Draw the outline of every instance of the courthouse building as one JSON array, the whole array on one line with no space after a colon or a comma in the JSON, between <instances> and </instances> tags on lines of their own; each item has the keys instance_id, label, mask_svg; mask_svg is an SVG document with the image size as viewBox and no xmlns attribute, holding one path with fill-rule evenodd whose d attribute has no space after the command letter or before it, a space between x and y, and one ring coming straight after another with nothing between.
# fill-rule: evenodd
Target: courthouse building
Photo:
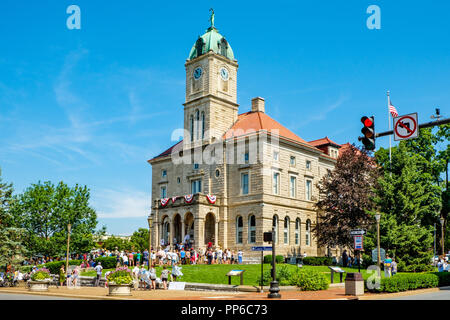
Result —
<instances>
[{"instance_id":1,"label":"courthouse building","mask_svg":"<svg viewBox=\"0 0 450 320\"><path fill-rule=\"evenodd\" d=\"M318 213L314 206L318 199L317 183L328 170L333 170L341 146L327 137L307 142L270 117L270 103L259 97L246 102L240 113L237 98L238 63L229 42L216 29L212 19L212 25L194 44L185 63L186 75L186 96L184 106L184 131L180 136L182 140L148 161L152 167L152 245L156 250L163 243L172 245L183 241L188 234L194 248L205 248L210 241L213 246L233 250L243 249L245 257L259 257L259 253L250 251L252 246L270 246L263 239L263 233L270 231L275 227L275 240L277 255L294 256L305 253L309 256L322 256L328 253L327 248L318 248L313 230L318 218Z\"/></svg>"}]
</instances>

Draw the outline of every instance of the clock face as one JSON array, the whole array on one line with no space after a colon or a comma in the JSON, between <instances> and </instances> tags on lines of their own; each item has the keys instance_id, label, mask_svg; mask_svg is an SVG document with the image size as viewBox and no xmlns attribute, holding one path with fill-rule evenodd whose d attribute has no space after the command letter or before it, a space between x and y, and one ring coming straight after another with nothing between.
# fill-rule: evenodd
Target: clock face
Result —
<instances>
[{"instance_id":1,"label":"clock face","mask_svg":"<svg viewBox=\"0 0 450 320\"><path fill-rule=\"evenodd\" d=\"M227 81L229 77L229 74L227 69L225 68L221 68L220 72L221 78L225 81Z\"/></svg>"},{"instance_id":2,"label":"clock face","mask_svg":"<svg viewBox=\"0 0 450 320\"><path fill-rule=\"evenodd\" d=\"M201 67L197 67L194 71L194 75L193 73L195 79L197 80L201 77L202 73L202 69Z\"/></svg>"}]
</instances>

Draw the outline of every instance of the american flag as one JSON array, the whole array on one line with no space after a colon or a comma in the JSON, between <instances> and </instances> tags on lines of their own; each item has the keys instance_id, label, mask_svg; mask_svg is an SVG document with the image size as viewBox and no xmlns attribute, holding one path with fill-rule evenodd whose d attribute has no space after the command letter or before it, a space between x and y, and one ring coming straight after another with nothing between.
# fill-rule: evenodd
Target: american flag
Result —
<instances>
[{"instance_id":1,"label":"american flag","mask_svg":"<svg viewBox=\"0 0 450 320\"><path fill-rule=\"evenodd\" d=\"M394 118L398 117L398 113L396 109L389 100L389 111L391 114L393 118Z\"/></svg>"}]
</instances>

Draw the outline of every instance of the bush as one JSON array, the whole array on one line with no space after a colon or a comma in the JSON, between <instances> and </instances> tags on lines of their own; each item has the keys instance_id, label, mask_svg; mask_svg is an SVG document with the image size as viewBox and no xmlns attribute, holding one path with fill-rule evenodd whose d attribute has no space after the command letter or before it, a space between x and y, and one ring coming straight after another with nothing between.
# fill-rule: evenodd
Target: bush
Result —
<instances>
[{"instance_id":1,"label":"bush","mask_svg":"<svg viewBox=\"0 0 450 320\"><path fill-rule=\"evenodd\" d=\"M438 276L438 285L439 287L446 286L450 286L450 272L435 272L431 274Z\"/></svg>"},{"instance_id":2,"label":"bush","mask_svg":"<svg viewBox=\"0 0 450 320\"><path fill-rule=\"evenodd\" d=\"M102 267L106 269L111 269L116 268L117 263L116 261L116 257L114 256L110 256L106 257L99 257L95 259L95 261L96 263L101 262Z\"/></svg>"},{"instance_id":3,"label":"bush","mask_svg":"<svg viewBox=\"0 0 450 320\"><path fill-rule=\"evenodd\" d=\"M51 275L49 270L45 268L40 268L42 269L38 269L31 277L31 280L35 281L50 280L52 279Z\"/></svg>"},{"instance_id":4,"label":"bush","mask_svg":"<svg viewBox=\"0 0 450 320\"><path fill-rule=\"evenodd\" d=\"M284 286L291 285L291 280L292 273L287 266L281 266L276 269L276 279L279 283L279 285ZM269 285L272 280L271 270L268 270L264 272L263 277L263 285ZM259 280L260 285L261 285L261 281Z\"/></svg>"},{"instance_id":5,"label":"bush","mask_svg":"<svg viewBox=\"0 0 450 320\"><path fill-rule=\"evenodd\" d=\"M61 266L62 265L64 265L65 268L66 262L65 260L59 260L61 261L57 261L49 262L43 265L43 266L49 270L51 274L59 274ZM82 262L82 260L69 260L69 265L80 265Z\"/></svg>"},{"instance_id":6,"label":"bush","mask_svg":"<svg viewBox=\"0 0 450 320\"><path fill-rule=\"evenodd\" d=\"M327 278L323 273L313 270L300 270L297 272L292 273L291 282L292 285L296 285L298 287L303 291L309 291L326 290L329 285Z\"/></svg>"},{"instance_id":7,"label":"bush","mask_svg":"<svg viewBox=\"0 0 450 320\"><path fill-rule=\"evenodd\" d=\"M410 265L404 265L400 266L403 268L399 268L397 265L398 271L403 272L430 272L434 270L436 268L431 265L425 264L412 264Z\"/></svg>"},{"instance_id":8,"label":"bush","mask_svg":"<svg viewBox=\"0 0 450 320\"><path fill-rule=\"evenodd\" d=\"M302 259L304 265L321 266L330 266L333 264L332 257L306 257Z\"/></svg>"},{"instance_id":9,"label":"bush","mask_svg":"<svg viewBox=\"0 0 450 320\"><path fill-rule=\"evenodd\" d=\"M272 262L272 255L265 255L264 258L264 263L269 264L273 263ZM276 255L276 263L281 264L279 263L284 263L284 256L280 255Z\"/></svg>"},{"instance_id":10,"label":"bush","mask_svg":"<svg viewBox=\"0 0 450 320\"><path fill-rule=\"evenodd\" d=\"M107 278L108 283L121 284L132 284L133 280L131 273L131 271L126 267L120 267L122 268L118 268L113 272L108 275Z\"/></svg>"},{"instance_id":11,"label":"bush","mask_svg":"<svg viewBox=\"0 0 450 320\"><path fill-rule=\"evenodd\" d=\"M387 292L397 292L409 290L413 290L423 288L431 288L439 286L439 278L437 275L429 273L413 273L411 274L397 274L389 278L383 278L382 277L379 290L375 289L372 291Z\"/></svg>"}]
</instances>

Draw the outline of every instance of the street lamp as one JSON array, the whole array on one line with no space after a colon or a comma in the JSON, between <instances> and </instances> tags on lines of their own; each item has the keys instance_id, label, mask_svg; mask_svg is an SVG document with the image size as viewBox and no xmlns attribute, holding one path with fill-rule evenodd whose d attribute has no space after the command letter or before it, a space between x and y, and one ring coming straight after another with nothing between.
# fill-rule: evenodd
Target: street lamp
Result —
<instances>
[{"instance_id":1,"label":"street lamp","mask_svg":"<svg viewBox=\"0 0 450 320\"><path fill-rule=\"evenodd\" d=\"M152 265L152 257L151 242L152 232L153 222L153 218L151 214L150 214L148 218L149 232L149 261L148 270L150 270L150 266Z\"/></svg>"},{"instance_id":2,"label":"street lamp","mask_svg":"<svg viewBox=\"0 0 450 320\"><path fill-rule=\"evenodd\" d=\"M69 253L70 239L71 228L71 224L69 223L67 227L68 231L67 245L66 262L66 274L68 274L69 257Z\"/></svg>"},{"instance_id":3,"label":"street lamp","mask_svg":"<svg viewBox=\"0 0 450 320\"><path fill-rule=\"evenodd\" d=\"M445 255L444 244L444 224L445 220L442 216L440 219L441 227L441 234L442 250L442 255Z\"/></svg>"},{"instance_id":4,"label":"street lamp","mask_svg":"<svg viewBox=\"0 0 450 320\"><path fill-rule=\"evenodd\" d=\"M375 213L375 217L377 225L377 262L378 272L380 272L380 265L381 261L379 260L381 259L380 254L380 220L381 216L378 212L376 215Z\"/></svg>"},{"instance_id":5,"label":"street lamp","mask_svg":"<svg viewBox=\"0 0 450 320\"><path fill-rule=\"evenodd\" d=\"M276 280L276 265L275 244L275 228L273 225L272 230L272 276L273 280L270 284L269 295L268 293L268 298L281 298L281 294L279 293L280 289L279 288L278 283Z\"/></svg>"}]
</instances>

